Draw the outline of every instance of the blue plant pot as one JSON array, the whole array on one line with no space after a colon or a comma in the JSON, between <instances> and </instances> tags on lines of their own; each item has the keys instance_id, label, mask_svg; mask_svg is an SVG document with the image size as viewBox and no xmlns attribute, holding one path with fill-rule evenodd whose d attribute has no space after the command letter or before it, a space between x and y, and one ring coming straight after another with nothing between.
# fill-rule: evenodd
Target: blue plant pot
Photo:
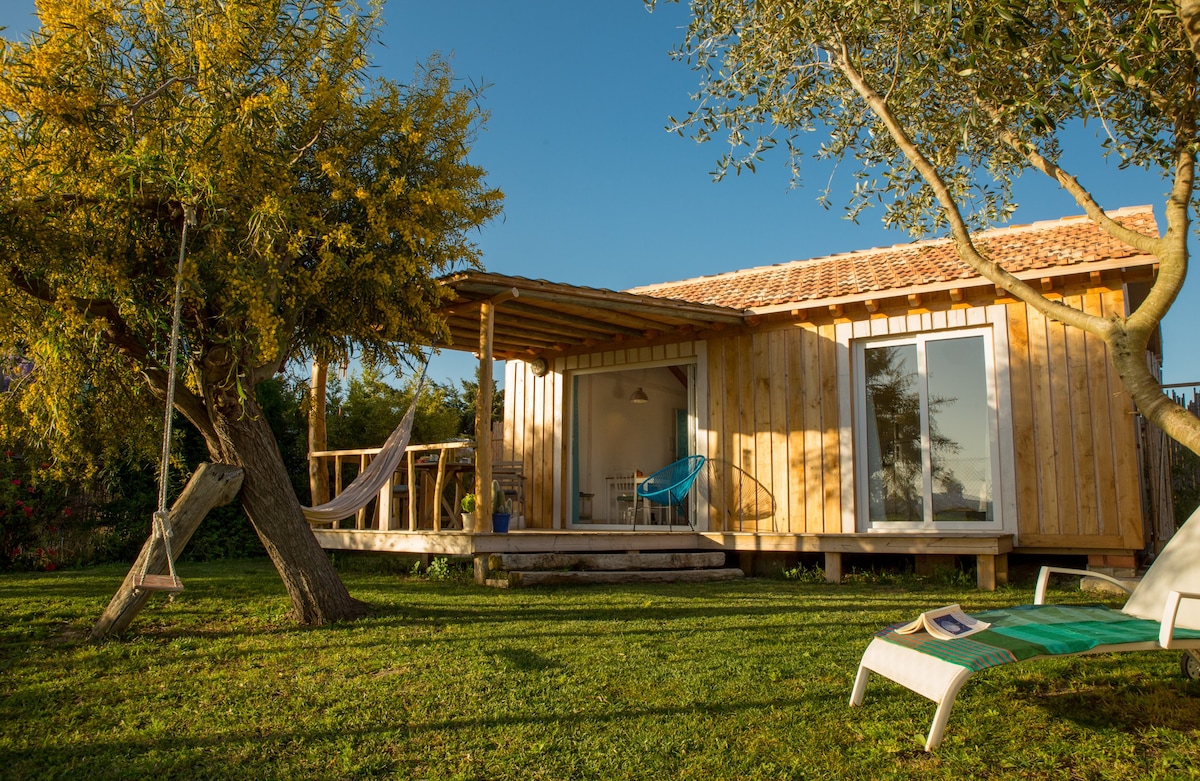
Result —
<instances>
[{"instance_id":1,"label":"blue plant pot","mask_svg":"<svg viewBox=\"0 0 1200 781\"><path fill-rule=\"evenodd\" d=\"M493 513L492 518L492 529L493 533L508 533L511 516L511 513Z\"/></svg>"}]
</instances>

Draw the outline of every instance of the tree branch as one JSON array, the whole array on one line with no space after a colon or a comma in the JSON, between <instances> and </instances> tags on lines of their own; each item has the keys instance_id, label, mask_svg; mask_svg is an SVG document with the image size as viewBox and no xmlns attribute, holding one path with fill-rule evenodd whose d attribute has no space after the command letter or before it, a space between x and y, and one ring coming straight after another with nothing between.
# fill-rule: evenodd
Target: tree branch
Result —
<instances>
[{"instance_id":1,"label":"tree branch","mask_svg":"<svg viewBox=\"0 0 1200 781\"><path fill-rule=\"evenodd\" d=\"M1190 222L1190 201L1195 182L1196 153L1190 142L1195 133L1195 121L1187 120L1181 129L1176 131L1177 145L1174 183L1165 207L1166 231L1155 254L1159 261L1159 270L1154 283L1147 296L1127 319L1125 327L1140 334L1144 330L1147 343L1152 330L1157 328L1182 290L1189 265L1189 251L1187 245Z\"/></svg>"},{"instance_id":2,"label":"tree branch","mask_svg":"<svg viewBox=\"0 0 1200 781\"><path fill-rule=\"evenodd\" d=\"M1130 229L1108 216L1087 189L1080 185L1077 179L1056 163L1041 155L1033 145L1018 138L1007 126L1002 119L999 111L972 91L976 102L992 120L993 126L1004 143L1027 160L1032 167L1054 180L1071 195L1090 220L1114 238L1147 254L1158 256L1162 249L1162 240Z\"/></svg>"},{"instance_id":3,"label":"tree branch","mask_svg":"<svg viewBox=\"0 0 1200 781\"><path fill-rule=\"evenodd\" d=\"M1190 44L1192 53L1200 60L1200 0L1176 0L1176 8L1185 34Z\"/></svg>"},{"instance_id":4,"label":"tree branch","mask_svg":"<svg viewBox=\"0 0 1200 781\"><path fill-rule=\"evenodd\" d=\"M982 276L1010 293L1019 300L1054 319L1107 339L1114 325L1107 319L1088 314L1078 309L1048 299L1029 285L982 255L974 244L957 204L936 167L924 155L907 133L884 98L868 84L852 63L845 42L838 39L835 49L830 50L831 63L841 72L855 90L882 121L899 148L932 190L950 224L952 235L959 257Z\"/></svg>"},{"instance_id":5,"label":"tree branch","mask_svg":"<svg viewBox=\"0 0 1200 781\"><path fill-rule=\"evenodd\" d=\"M188 77L172 76L161 85L143 97L130 104L129 108L131 116L141 107L156 98L171 86L177 83L184 83L195 87L197 83L195 77Z\"/></svg>"},{"instance_id":6,"label":"tree branch","mask_svg":"<svg viewBox=\"0 0 1200 781\"><path fill-rule=\"evenodd\" d=\"M142 343L129 330L116 305L110 301L72 296L69 300L89 319L102 319L106 324L104 332L105 338L117 351L137 365L152 392L162 401L166 402L167 372ZM220 452L212 449L219 446L216 432L201 399L184 388L177 388L174 403L175 408L191 423L204 438L211 452ZM56 299L51 289L40 281L31 279L19 269L11 269L9 276L14 286L31 297L47 303L54 303Z\"/></svg>"}]
</instances>

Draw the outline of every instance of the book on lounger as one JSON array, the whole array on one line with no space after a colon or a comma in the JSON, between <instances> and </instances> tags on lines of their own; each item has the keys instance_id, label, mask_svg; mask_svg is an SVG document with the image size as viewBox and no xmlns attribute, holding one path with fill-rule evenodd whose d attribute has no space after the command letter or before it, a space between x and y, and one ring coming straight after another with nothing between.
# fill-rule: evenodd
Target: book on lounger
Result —
<instances>
[{"instance_id":1,"label":"book on lounger","mask_svg":"<svg viewBox=\"0 0 1200 781\"><path fill-rule=\"evenodd\" d=\"M909 634L923 630L935 638L948 640L973 634L989 627L990 623L978 620L964 613L958 604L957 604L922 613L917 619L894 630L897 634Z\"/></svg>"}]
</instances>

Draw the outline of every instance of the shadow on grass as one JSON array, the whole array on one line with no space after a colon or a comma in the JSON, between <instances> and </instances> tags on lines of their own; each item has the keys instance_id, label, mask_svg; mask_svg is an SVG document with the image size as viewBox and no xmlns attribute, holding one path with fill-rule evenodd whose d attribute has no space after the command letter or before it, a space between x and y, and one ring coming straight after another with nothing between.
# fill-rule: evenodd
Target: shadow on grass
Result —
<instances>
[{"instance_id":1,"label":"shadow on grass","mask_svg":"<svg viewBox=\"0 0 1200 781\"><path fill-rule=\"evenodd\" d=\"M754 702L699 703L682 707L615 708L594 713L506 713L500 717L480 716L407 723L349 725L335 729L264 732L261 728L231 731L202 738L188 738L175 733L156 738L130 736L119 741L91 740L83 738L74 746L39 746L34 742L18 751L0 750L0 766L8 768L84 768L96 760L120 756L122 761L119 778L148 777L160 773L165 755L191 755L216 749L223 753L234 753L239 746L258 756L275 757L297 746L327 743L331 746L342 746L349 740L387 738L390 742L434 733L451 740L457 733L479 731L482 736L507 727L575 727L596 735L601 725L648 719L665 719L698 716L718 724L724 718L747 712L805 709L812 704L796 698L772 698ZM616 727L606 727L613 735L622 732Z\"/></svg>"},{"instance_id":2,"label":"shadow on grass","mask_svg":"<svg viewBox=\"0 0 1200 781\"><path fill-rule=\"evenodd\" d=\"M1180 679L1130 685L1114 682L1111 687L1102 685L1079 691L1034 695L1031 699L1055 717L1070 721L1084 728L1114 730L1136 735L1150 729L1168 729L1187 734L1200 731L1200 686Z\"/></svg>"}]
</instances>

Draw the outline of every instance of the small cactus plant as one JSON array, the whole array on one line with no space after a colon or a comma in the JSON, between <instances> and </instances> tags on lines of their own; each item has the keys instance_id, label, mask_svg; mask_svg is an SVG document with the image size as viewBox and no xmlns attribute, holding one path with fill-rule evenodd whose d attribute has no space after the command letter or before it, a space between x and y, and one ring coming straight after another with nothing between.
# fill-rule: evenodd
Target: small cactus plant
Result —
<instances>
[{"instance_id":1,"label":"small cactus plant","mask_svg":"<svg viewBox=\"0 0 1200 781\"><path fill-rule=\"evenodd\" d=\"M492 481L492 496L493 514L511 514L511 502L505 495L498 482L499 481Z\"/></svg>"}]
</instances>

